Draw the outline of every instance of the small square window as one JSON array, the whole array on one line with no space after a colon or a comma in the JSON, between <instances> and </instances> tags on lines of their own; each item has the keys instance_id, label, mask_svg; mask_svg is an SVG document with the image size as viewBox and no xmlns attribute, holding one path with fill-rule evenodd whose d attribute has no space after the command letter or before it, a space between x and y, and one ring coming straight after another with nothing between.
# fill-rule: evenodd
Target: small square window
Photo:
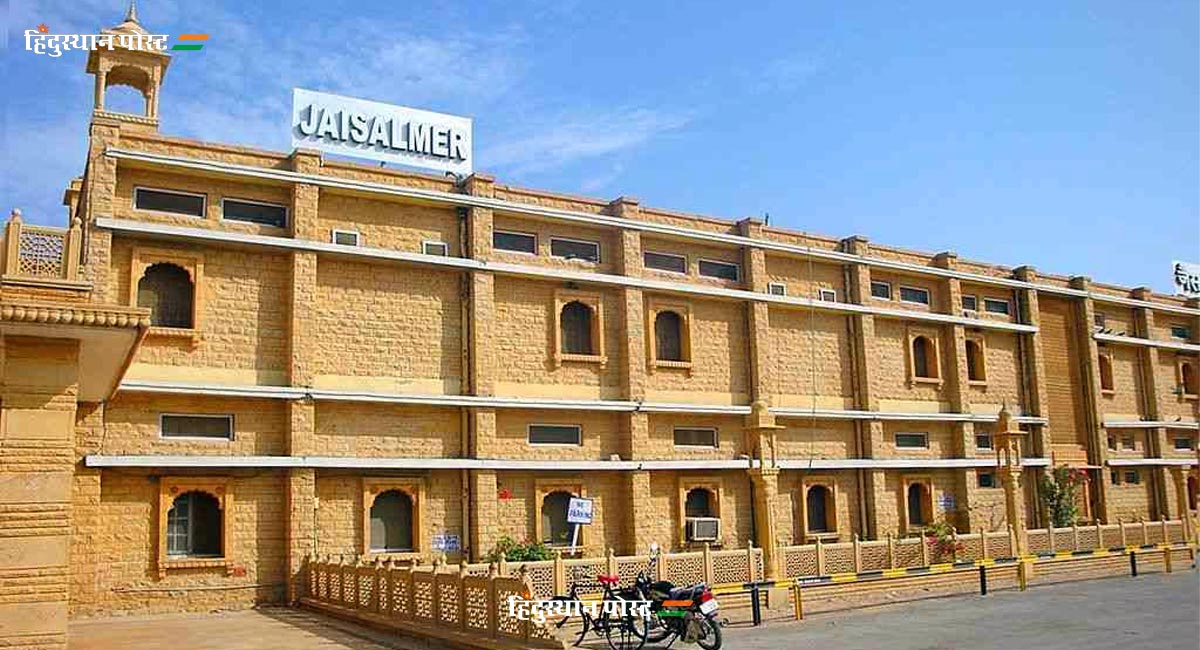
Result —
<instances>
[{"instance_id":1,"label":"small square window","mask_svg":"<svg viewBox=\"0 0 1200 650\"><path fill-rule=\"evenodd\" d=\"M143 188L135 188L134 195L134 207L139 210L163 212L200 217L205 217L206 195L167 190Z\"/></svg>"},{"instance_id":2,"label":"small square window","mask_svg":"<svg viewBox=\"0 0 1200 650\"><path fill-rule=\"evenodd\" d=\"M966 311L977 311L978 305L977 297L973 295L963 295L961 299L962 301L962 308Z\"/></svg>"},{"instance_id":3,"label":"small square window","mask_svg":"<svg viewBox=\"0 0 1200 650\"><path fill-rule=\"evenodd\" d=\"M581 260L594 263L600 262L600 245L595 242L580 240L552 237L550 243L552 256L566 259Z\"/></svg>"},{"instance_id":4,"label":"small square window","mask_svg":"<svg viewBox=\"0 0 1200 650\"><path fill-rule=\"evenodd\" d=\"M643 255L645 267L651 269L673 273L682 274L687 274L687 258L682 255L648 251L645 251Z\"/></svg>"},{"instance_id":5,"label":"small square window","mask_svg":"<svg viewBox=\"0 0 1200 650\"><path fill-rule=\"evenodd\" d=\"M681 447L693 447L718 448L718 436L717 429L710 428L678 427L673 430L674 445Z\"/></svg>"},{"instance_id":6,"label":"small square window","mask_svg":"<svg viewBox=\"0 0 1200 650\"><path fill-rule=\"evenodd\" d=\"M196 438L226 440L231 440L233 436L233 415L187 414L161 414L160 419L160 430L162 438Z\"/></svg>"},{"instance_id":7,"label":"small square window","mask_svg":"<svg viewBox=\"0 0 1200 650\"><path fill-rule=\"evenodd\" d=\"M537 254L537 244L536 237L534 234L494 230L493 235L493 247L498 250L508 251L529 254Z\"/></svg>"},{"instance_id":8,"label":"small square window","mask_svg":"<svg viewBox=\"0 0 1200 650\"><path fill-rule=\"evenodd\" d=\"M1110 472L1110 481L1112 485L1121 485L1121 475L1119 471L1113 468Z\"/></svg>"},{"instance_id":9,"label":"small square window","mask_svg":"<svg viewBox=\"0 0 1200 650\"><path fill-rule=\"evenodd\" d=\"M1136 450L1135 439L1131 436L1124 436L1121 441L1122 449L1127 450Z\"/></svg>"},{"instance_id":10,"label":"small square window","mask_svg":"<svg viewBox=\"0 0 1200 650\"><path fill-rule=\"evenodd\" d=\"M1003 315L1010 315L1010 305L1009 301L996 299L986 298L984 301L984 310L988 313Z\"/></svg>"},{"instance_id":11,"label":"small square window","mask_svg":"<svg viewBox=\"0 0 1200 650\"><path fill-rule=\"evenodd\" d=\"M898 448L916 448L925 449L929 447L927 433L898 433L895 434L895 446Z\"/></svg>"},{"instance_id":12,"label":"small square window","mask_svg":"<svg viewBox=\"0 0 1200 650\"><path fill-rule=\"evenodd\" d=\"M278 227L286 227L287 210L284 206L253 201L232 199L224 199L222 203L223 219L267 225Z\"/></svg>"},{"instance_id":13,"label":"small square window","mask_svg":"<svg viewBox=\"0 0 1200 650\"><path fill-rule=\"evenodd\" d=\"M818 289L818 300L826 302L837 302L837 295L835 290L824 288Z\"/></svg>"},{"instance_id":14,"label":"small square window","mask_svg":"<svg viewBox=\"0 0 1200 650\"><path fill-rule=\"evenodd\" d=\"M422 252L427 255L442 256L448 256L448 244L443 242L431 241L424 241L422 244Z\"/></svg>"},{"instance_id":15,"label":"small square window","mask_svg":"<svg viewBox=\"0 0 1200 650\"><path fill-rule=\"evenodd\" d=\"M1101 328L1105 327L1106 321L1106 315L1102 312L1094 312L1094 326Z\"/></svg>"},{"instance_id":16,"label":"small square window","mask_svg":"<svg viewBox=\"0 0 1200 650\"><path fill-rule=\"evenodd\" d=\"M336 229L332 231L331 239L334 244L349 246L359 246L361 239L360 233L356 231L340 230Z\"/></svg>"},{"instance_id":17,"label":"small square window","mask_svg":"<svg viewBox=\"0 0 1200 650\"><path fill-rule=\"evenodd\" d=\"M930 294L928 290L921 288L901 286L899 293L900 301L907 303L920 304L928 306L930 303Z\"/></svg>"},{"instance_id":18,"label":"small square window","mask_svg":"<svg viewBox=\"0 0 1200 650\"><path fill-rule=\"evenodd\" d=\"M787 289L786 284L778 282L773 282L768 284L768 293L772 295L783 296L787 296Z\"/></svg>"},{"instance_id":19,"label":"small square window","mask_svg":"<svg viewBox=\"0 0 1200 650\"><path fill-rule=\"evenodd\" d=\"M709 260L700 260L698 266L699 275L707 277L731 281L738 281L740 277L740 270L738 265L733 263Z\"/></svg>"},{"instance_id":20,"label":"small square window","mask_svg":"<svg viewBox=\"0 0 1200 650\"><path fill-rule=\"evenodd\" d=\"M1184 340L1190 340L1191 336L1190 329L1186 326L1176 325L1172 325L1170 329L1171 335L1172 338Z\"/></svg>"},{"instance_id":21,"label":"small square window","mask_svg":"<svg viewBox=\"0 0 1200 650\"><path fill-rule=\"evenodd\" d=\"M995 488L999 486L994 472L986 471L977 472L977 486L980 488Z\"/></svg>"},{"instance_id":22,"label":"small square window","mask_svg":"<svg viewBox=\"0 0 1200 650\"><path fill-rule=\"evenodd\" d=\"M1108 436L1107 441L1108 445L1108 449L1113 450L1118 450L1118 439L1114 436Z\"/></svg>"},{"instance_id":23,"label":"small square window","mask_svg":"<svg viewBox=\"0 0 1200 650\"><path fill-rule=\"evenodd\" d=\"M1125 470L1123 476L1123 483L1127 484L1131 484L1135 485L1140 483L1140 473L1136 470Z\"/></svg>"},{"instance_id":24,"label":"small square window","mask_svg":"<svg viewBox=\"0 0 1200 650\"><path fill-rule=\"evenodd\" d=\"M878 281L872 281L870 287L872 297L877 299L890 300L892 297L892 288L890 283Z\"/></svg>"},{"instance_id":25,"label":"small square window","mask_svg":"<svg viewBox=\"0 0 1200 650\"><path fill-rule=\"evenodd\" d=\"M1190 437L1174 437L1174 450L1189 451L1193 449L1194 443L1193 439Z\"/></svg>"},{"instance_id":26,"label":"small square window","mask_svg":"<svg viewBox=\"0 0 1200 650\"><path fill-rule=\"evenodd\" d=\"M993 449L993 439L991 433L978 433L975 435L976 447L978 449Z\"/></svg>"},{"instance_id":27,"label":"small square window","mask_svg":"<svg viewBox=\"0 0 1200 650\"><path fill-rule=\"evenodd\" d=\"M563 445L581 445L581 427L577 425L529 425L528 432L528 444Z\"/></svg>"}]
</instances>

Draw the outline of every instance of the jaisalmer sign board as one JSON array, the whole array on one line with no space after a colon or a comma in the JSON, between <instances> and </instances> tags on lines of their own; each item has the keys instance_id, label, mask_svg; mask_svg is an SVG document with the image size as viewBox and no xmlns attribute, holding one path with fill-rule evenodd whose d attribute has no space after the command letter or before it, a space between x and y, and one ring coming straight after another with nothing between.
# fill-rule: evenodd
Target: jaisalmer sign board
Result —
<instances>
[{"instance_id":1,"label":"jaisalmer sign board","mask_svg":"<svg viewBox=\"0 0 1200 650\"><path fill-rule=\"evenodd\" d=\"M1173 280L1177 295L1181 295L1189 297L1200 297L1200 264L1191 263L1180 261L1172 261Z\"/></svg>"},{"instance_id":2,"label":"jaisalmer sign board","mask_svg":"<svg viewBox=\"0 0 1200 650\"><path fill-rule=\"evenodd\" d=\"M468 175L472 172L472 120L468 118L296 88L293 92L292 147L314 149L328 153L364 158L403 165Z\"/></svg>"}]
</instances>

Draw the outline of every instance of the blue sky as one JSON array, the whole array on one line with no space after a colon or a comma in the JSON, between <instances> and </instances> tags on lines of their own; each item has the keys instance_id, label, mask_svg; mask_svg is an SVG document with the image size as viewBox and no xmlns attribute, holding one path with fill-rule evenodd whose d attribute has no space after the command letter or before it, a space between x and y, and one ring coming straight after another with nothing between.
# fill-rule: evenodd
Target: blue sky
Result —
<instances>
[{"instance_id":1,"label":"blue sky","mask_svg":"<svg viewBox=\"0 0 1200 650\"><path fill-rule=\"evenodd\" d=\"M213 35L201 52L176 53L160 100L163 132L287 150L291 87L300 86L474 117L476 167L510 183L604 197L635 195L645 204L732 218L770 213L772 224L837 236L861 233L878 242L933 251L955 249L959 256L1170 291L1169 260L1200 260L1200 11L1196 2L1011 2L984 8L973 3L759 2L750 3L546 2L331 3L146 0L138 4L142 22L155 33L207 32ZM4 63L2 203L21 207L32 222L61 224L61 188L81 171L92 86L79 51L53 60L24 51L22 31L44 21L54 33L88 33L120 21L125 0L32 3L9 0Z\"/></svg>"}]
</instances>

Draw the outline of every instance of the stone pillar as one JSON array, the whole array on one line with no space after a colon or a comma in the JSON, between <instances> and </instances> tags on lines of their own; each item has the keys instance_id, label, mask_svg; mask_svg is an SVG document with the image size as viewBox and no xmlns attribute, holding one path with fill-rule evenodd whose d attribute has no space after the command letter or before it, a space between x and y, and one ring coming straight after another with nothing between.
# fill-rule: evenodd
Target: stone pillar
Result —
<instances>
[{"instance_id":1,"label":"stone pillar","mask_svg":"<svg viewBox=\"0 0 1200 650\"><path fill-rule=\"evenodd\" d=\"M1012 529L1015 535L1017 545L1017 549L1014 555L1022 555L1028 550L1026 528L1022 514L1022 501L1024 497L1020 480L1022 471L1019 465L1001 465L998 471L1005 493L1006 511L1006 522Z\"/></svg>"},{"instance_id":2,"label":"stone pillar","mask_svg":"<svg viewBox=\"0 0 1200 650\"><path fill-rule=\"evenodd\" d=\"M1111 523L1115 517L1113 508L1108 497L1110 483L1104 475L1108 454L1106 431L1103 425L1103 414L1099 399L1101 392L1098 362L1099 348L1092 334L1095 313L1093 300L1088 296L1077 300L1077 336L1083 382L1083 405L1088 429L1089 463L1101 467L1101 477L1095 482L1099 501L1096 516L1106 523ZM1075 275L1070 281L1071 288L1087 292L1090 287L1090 278Z\"/></svg>"},{"instance_id":3,"label":"stone pillar","mask_svg":"<svg viewBox=\"0 0 1200 650\"><path fill-rule=\"evenodd\" d=\"M876 337L874 327L874 314L854 314L848 316L853 336L855 387L855 409L866 411L879 411L879 376L872 362ZM880 540L886 531L897 530L899 519L896 510L897 495L887 490L885 472L881 470L865 470L858 473L864 500L861 505L865 511L863 536ZM884 442L884 425L878 420L858 420L854 423L862 457L868 459L882 457ZM870 303L870 267L864 263L850 263L846 293L848 301L854 304L864 305ZM842 239L840 246L843 252L863 257L870 256L870 242L860 235Z\"/></svg>"},{"instance_id":4,"label":"stone pillar","mask_svg":"<svg viewBox=\"0 0 1200 650\"><path fill-rule=\"evenodd\" d=\"M1183 522L1185 539L1191 541L1195 539L1195 533L1192 529L1192 523L1190 515L1186 482L1188 468L1176 465L1169 468L1169 472L1174 491L1174 502L1172 510L1167 516L1171 518L1180 518Z\"/></svg>"},{"instance_id":5,"label":"stone pillar","mask_svg":"<svg viewBox=\"0 0 1200 650\"><path fill-rule=\"evenodd\" d=\"M662 517L663 513L656 514L648 511L651 497L651 489L650 472L642 470L627 472L626 477L629 502L628 517L629 528L626 553L634 555L648 552L649 545L656 541L665 546L664 550L669 549L672 540L654 540L652 532L656 517Z\"/></svg>"},{"instance_id":6,"label":"stone pillar","mask_svg":"<svg viewBox=\"0 0 1200 650\"><path fill-rule=\"evenodd\" d=\"M1160 381L1157 371L1159 363L1159 349L1152 346L1139 346L1139 368L1145 420L1160 421L1164 412L1164 402L1171 389ZM1154 506L1149 514L1154 519L1170 515L1172 504L1169 469L1165 466L1151 468ZM1165 457L1172 444L1165 427L1146 428L1147 457L1160 458ZM1154 310L1140 307L1133 310L1135 335L1142 338L1151 339L1155 338ZM1139 287L1132 291L1132 298L1145 301L1152 300L1153 291L1147 287Z\"/></svg>"},{"instance_id":7,"label":"stone pillar","mask_svg":"<svg viewBox=\"0 0 1200 650\"><path fill-rule=\"evenodd\" d=\"M1048 396L1043 346L1040 332L1016 334L1019 338L1020 362L1023 373L1020 384L1023 414L1040 417L1047 416ZM1040 327L1040 311L1037 289L1023 288L1015 291L1017 299L1017 313L1021 323ZM1049 425L1032 425L1030 429L1030 443L1025 455L1033 457L1050 458L1052 450ZM1038 281L1035 267L1025 265L1014 270L1014 277L1023 282L1034 284ZM1039 503L1033 523L1039 527L1046 526L1050 520L1048 508ZM1038 480L1050 470L1033 470L1033 480ZM1090 496L1085 494L1085 501L1090 504Z\"/></svg>"},{"instance_id":8,"label":"stone pillar","mask_svg":"<svg viewBox=\"0 0 1200 650\"><path fill-rule=\"evenodd\" d=\"M946 343L948 367L947 380L943 390L953 412L960 413L971 413L969 371L966 346L967 336L965 325L954 324L944 327L943 339ZM956 473L957 490L962 503L956 508L954 525L960 530L969 531L973 529L970 513L976 489L976 470L965 469ZM953 455L958 458L975 458L975 428L972 422L955 422L950 424L953 436ZM937 306L944 314L957 315L961 311L962 299L961 281L957 278L946 277L941 279L942 293L945 297L945 303ZM934 266L949 270L957 270L957 253L946 251L934 256Z\"/></svg>"},{"instance_id":9,"label":"stone pillar","mask_svg":"<svg viewBox=\"0 0 1200 650\"><path fill-rule=\"evenodd\" d=\"M779 469L775 467L760 467L749 471L755 488L755 523L758 537L757 544L763 551L764 579L771 580L782 578L783 574L779 565L778 536L775 507L779 499Z\"/></svg>"},{"instance_id":10,"label":"stone pillar","mask_svg":"<svg viewBox=\"0 0 1200 650\"><path fill-rule=\"evenodd\" d=\"M0 585L9 585L0 601L0 647L66 648L70 574L69 561L72 520L72 478L75 460L75 424L78 388L78 344L74 341L9 336L3 339L3 382L0 389Z\"/></svg>"},{"instance_id":11,"label":"stone pillar","mask_svg":"<svg viewBox=\"0 0 1200 650\"><path fill-rule=\"evenodd\" d=\"M498 491L498 482L495 470L470 470L470 476L472 497L469 535L470 552L471 560L477 562L482 560L495 544L498 536L498 511L497 507Z\"/></svg>"},{"instance_id":12,"label":"stone pillar","mask_svg":"<svg viewBox=\"0 0 1200 650\"><path fill-rule=\"evenodd\" d=\"M287 602L292 603L305 594L307 589L306 580L305 561L315 557L319 552L316 530L316 471L310 468L295 468L288 470L286 485L286 498L288 525L286 533L287 575Z\"/></svg>"}]
</instances>

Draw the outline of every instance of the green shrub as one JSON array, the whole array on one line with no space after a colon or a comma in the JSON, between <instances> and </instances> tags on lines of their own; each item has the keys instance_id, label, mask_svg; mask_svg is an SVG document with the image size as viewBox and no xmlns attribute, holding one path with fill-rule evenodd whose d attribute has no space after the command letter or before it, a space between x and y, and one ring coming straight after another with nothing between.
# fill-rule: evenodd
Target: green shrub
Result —
<instances>
[{"instance_id":1,"label":"green shrub","mask_svg":"<svg viewBox=\"0 0 1200 650\"><path fill-rule=\"evenodd\" d=\"M485 559L489 562L496 562L503 558L510 562L523 562L548 560L553 559L553 552L543 542L534 542L527 540L519 542L508 536L500 538L495 546L487 555Z\"/></svg>"}]
</instances>

